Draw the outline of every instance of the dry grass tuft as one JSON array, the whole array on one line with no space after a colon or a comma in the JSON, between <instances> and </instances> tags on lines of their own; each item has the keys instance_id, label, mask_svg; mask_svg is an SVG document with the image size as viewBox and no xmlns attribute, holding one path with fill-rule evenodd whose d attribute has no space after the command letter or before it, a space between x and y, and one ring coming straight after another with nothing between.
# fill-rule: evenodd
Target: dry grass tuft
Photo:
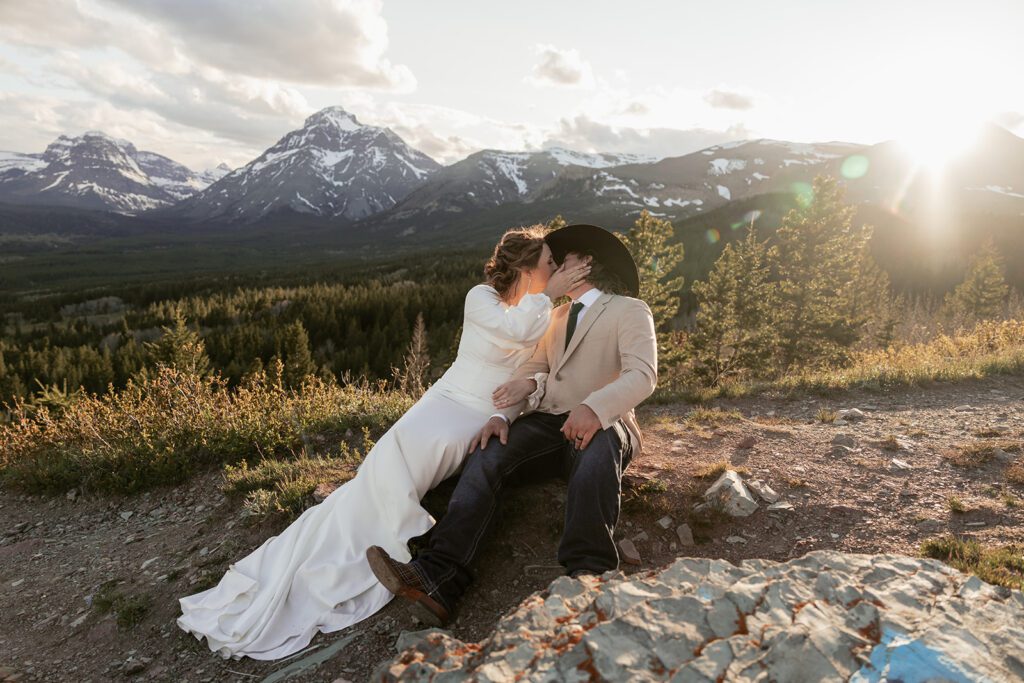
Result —
<instances>
[{"instance_id":1,"label":"dry grass tuft","mask_svg":"<svg viewBox=\"0 0 1024 683\"><path fill-rule=\"evenodd\" d=\"M938 559L961 571L973 574L989 583L1013 589L1024 589L1024 546L1014 545L986 548L976 541L957 538L951 535L925 541L921 546L921 554L926 557Z\"/></svg>"}]
</instances>

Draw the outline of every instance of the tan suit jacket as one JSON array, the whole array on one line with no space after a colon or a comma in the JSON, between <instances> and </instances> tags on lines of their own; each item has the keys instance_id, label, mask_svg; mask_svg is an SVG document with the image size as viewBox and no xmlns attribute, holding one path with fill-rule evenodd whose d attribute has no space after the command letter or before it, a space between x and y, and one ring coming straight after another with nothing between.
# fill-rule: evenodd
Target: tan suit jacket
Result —
<instances>
[{"instance_id":1,"label":"tan suit jacket","mask_svg":"<svg viewBox=\"0 0 1024 683\"><path fill-rule=\"evenodd\" d=\"M567 347L565 342L569 303L553 310L551 322L532 358L517 369L512 379L530 378L537 372L548 372L546 390L536 411L554 414L568 413L582 403L590 407L600 419L602 428L608 428L621 419L632 437L635 456L642 450L642 439L633 408L654 392L657 380L657 348L652 314L647 304L640 299L603 293L585 312ZM501 412L512 422L526 406L524 402Z\"/></svg>"}]
</instances>

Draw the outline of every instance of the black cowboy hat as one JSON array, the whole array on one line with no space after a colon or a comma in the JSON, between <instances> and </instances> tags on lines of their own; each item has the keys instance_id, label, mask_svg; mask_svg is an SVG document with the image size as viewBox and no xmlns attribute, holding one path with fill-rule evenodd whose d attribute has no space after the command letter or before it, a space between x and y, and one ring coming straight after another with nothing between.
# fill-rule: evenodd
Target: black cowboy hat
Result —
<instances>
[{"instance_id":1,"label":"black cowboy hat","mask_svg":"<svg viewBox=\"0 0 1024 683\"><path fill-rule=\"evenodd\" d=\"M627 247L611 232L598 226L586 224L574 224L557 229L547 234L545 239L557 264L562 263L567 253L574 251L582 251L593 254L604 267L618 276L628 295L635 297L639 294L640 285L638 269Z\"/></svg>"}]
</instances>

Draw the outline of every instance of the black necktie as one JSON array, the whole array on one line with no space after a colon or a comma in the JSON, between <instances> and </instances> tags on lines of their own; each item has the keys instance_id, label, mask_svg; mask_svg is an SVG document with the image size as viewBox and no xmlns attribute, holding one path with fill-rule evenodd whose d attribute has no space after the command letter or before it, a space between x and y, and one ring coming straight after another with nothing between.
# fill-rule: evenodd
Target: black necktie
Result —
<instances>
[{"instance_id":1,"label":"black necktie","mask_svg":"<svg viewBox=\"0 0 1024 683\"><path fill-rule=\"evenodd\" d=\"M565 347L567 348L576 327L579 313L584 308L584 304L580 302L577 302L572 304L568 318L565 343Z\"/></svg>"}]
</instances>

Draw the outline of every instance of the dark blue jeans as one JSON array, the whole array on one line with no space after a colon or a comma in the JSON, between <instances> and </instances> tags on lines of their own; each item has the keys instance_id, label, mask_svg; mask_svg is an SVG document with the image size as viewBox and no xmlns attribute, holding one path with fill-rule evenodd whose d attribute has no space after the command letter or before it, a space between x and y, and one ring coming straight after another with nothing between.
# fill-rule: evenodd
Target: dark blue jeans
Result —
<instances>
[{"instance_id":1,"label":"dark blue jeans","mask_svg":"<svg viewBox=\"0 0 1024 683\"><path fill-rule=\"evenodd\" d=\"M600 573L618 567L618 555L613 535L619 513L621 476L633 455L628 434L620 421L610 428L598 431L585 450L579 451L559 432L568 416L535 412L516 420L510 428L507 445L502 445L497 438L491 438L486 448L477 450L468 456L457 486L450 499L446 514L431 531L428 545L411 563L424 579L429 593L451 609L474 578L469 568L481 545L493 528L503 495L510 486L562 476L568 479L564 529L557 556L568 574L582 569Z\"/></svg>"}]
</instances>

